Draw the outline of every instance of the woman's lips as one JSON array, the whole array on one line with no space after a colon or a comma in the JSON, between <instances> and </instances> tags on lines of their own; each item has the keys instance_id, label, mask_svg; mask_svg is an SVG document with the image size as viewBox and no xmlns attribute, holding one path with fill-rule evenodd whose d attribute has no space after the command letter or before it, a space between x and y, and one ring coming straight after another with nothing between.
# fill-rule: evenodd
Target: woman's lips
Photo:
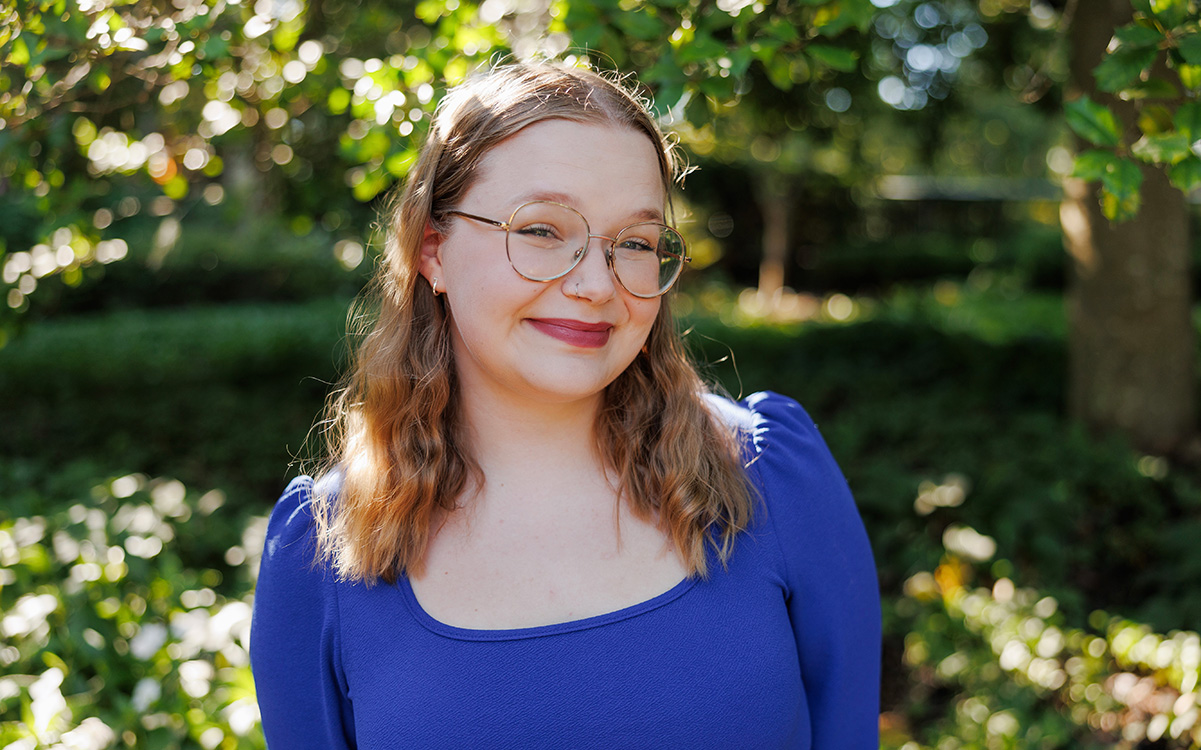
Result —
<instances>
[{"instance_id":1,"label":"woman's lips","mask_svg":"<svg viewBox=\"0 0 1201 750\"><path fill-rule=\"evenodd\" d=\"M527 319L535 328L545 334L571 345L584 348L598 348L603 346L607 343L613 325L605 323L590 323L569 319Z\"/></svg>"}]
</instances>

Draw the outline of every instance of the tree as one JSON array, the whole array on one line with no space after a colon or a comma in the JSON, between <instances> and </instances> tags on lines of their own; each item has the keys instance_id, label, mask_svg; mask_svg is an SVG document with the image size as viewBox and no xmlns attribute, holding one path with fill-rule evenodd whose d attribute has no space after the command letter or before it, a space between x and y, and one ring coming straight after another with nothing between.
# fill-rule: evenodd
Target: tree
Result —
<instances>
[{"instance_id":1,"label":"tree","mask_svg":"<svg viewBox=\"0 0 1201 750\"><path fill-rule=\"evenodd\" d=\"M922 63L917 52L973 55L977 12L970 2L815 0L769 4L746 0L545 0L519 9L499 1L415 0L412 4L364 0L319 0L251 4L212 0L170 6L109 0L26 0L20 8L0 5L0 190L5 195L4 302L0 307L0 339L27 306L30 293L53 278L79 285L91 269L124 255L121 217L152 206L169 241L189 203L230 199L308 221L337 212L369 217L369 204L408 170L443 81L454 82L494 54L568 53L639 74L663 115L687 126L719 158L752 169L768 237L761 286L777 287L790 241L787 230L805 161L791 156L826 142L849 151L848 117L810 112L834 91L877 94L896 109L916 110L957 88L951 69ZM1076 174L1102 182L1100 210L1088 196L1065 201L1064 216L1074 258L1101 260L1098 271L1079 262L1072 293L1073 409L1090 422L1122 428L1147 449L1169 450L1191 431L1191 341L1181 219L1170 192L1156 193L1140 223L1110 230L1107 221L1135 213L1143 173L1133 159L1167 165L1178 188L1201 183L1201 159L1189 149L1201 131L1201 41L1195 12L1185 0L1135 0L1134 24L1119 28L1119 15L1101 24L1092 4L1073 23L1073 81L1091 92L1090 75L1112 30L1118 29L1114 50L1096 70L1096 95L1067 104L1066 115L1080 134L1108 149L1083 153ZM901 13L913 16L907 46L866 35L874 19ZM746 145L760 135L785 157L761 161ZM989 26L1018 6L993 2ZM1023 11L1043 19L1051 10L1041 1ZM1122 138L1136 123L1143 137L1128 147ZM1113 104L1122 118L1107 110L1105 95L1122 91ZM1187 100L1163 74L1171 65ZM880 60L900 66L895 74L882 75ZM1102 0L1101 8L1125 8L1121 0ZM927 140L940 132L932 114ZM1148 171L1146 191L1160 183Z\"/></svg>"},{"instance_id":2,"label":"tree","mask_svg":"<svg viewBox=\"0 0 1201 750\"><path fill-rule=\"evenodd\" d=\"M188 201L232 199L259 208L306 218L347 204L346 184L354 200L366 205L407 171L443 81L454 83L492 55L562 54L569 47L623 70L637 70L654 92L661 112L678 111L697 123L719 115L736 96L735 83L754 66L782 85L799 61L823 68L838 49L813 41L865 26L872 13L869 0L816 0L768 7L740 0L641 3L624 0L543 3L523 8L456 0L422 0L410 4L361 0L351 12L344 0L250 4L215 0L169 5L103 0L27 0L21 9L0 6L0 184L22 229L8 232L3 262L4 304L0 306L0 340L27 307L30 294L53 278L77 286L89 270L126 254L119 222L149 201L171 236Z\"/></svg>"},{"instance_id":3,"label":"tree","mask_svg":"<svg viewBox=\"0 0 1201 750\"><path fill-rule=\"evenodd\" d=\"M1121 429L1143 449L1164 453L1183 446L1195 427L1195 340L1190 308L1188 218L1183 192L1201 185L1201 160L1193 150L1201 135L1201 66L1201 44L1196 15L1185 2L1135 2L1136 11L1127 0L1097 2L1071 19L1071 86L1077 98L1067 104L1069 121L1081 138L1102 148L1080 153L1073 179L1067 182L1061 217L1073 271L1068 293L1070 340L1070 406L1074 415L1092 424Z\"/></svg>"}]
</instances>

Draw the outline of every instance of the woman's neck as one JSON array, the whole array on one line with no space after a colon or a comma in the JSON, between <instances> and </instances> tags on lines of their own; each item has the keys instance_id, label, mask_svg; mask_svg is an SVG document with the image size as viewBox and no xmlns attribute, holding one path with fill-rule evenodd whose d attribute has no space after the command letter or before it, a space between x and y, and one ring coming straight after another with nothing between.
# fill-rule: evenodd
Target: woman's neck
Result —
<instances>
[{"instance_id":1,"label":"woman's neck","mask_svg":"<svg viewBox=\"0 0 1201 750\"><path fill-rule=\"evenodd\" d=\"M588 400L566 403L542 403L534 405L517 398L462 394L461 408L467 435L469 451L484 473L485 485L476 498L505 502L511 498L522 498L521 502L537 504L539 498L561 504L572 489L601 482L608 483L602 459L596 449L594 426L604 397L601 393Z\"/></svg>"},{"instance_id":2,"label":"woman's neck","mask_svg":"<svg viewBox=\"0 0 1201 750\"><path fill-rule=\"evenodd\" d=\"M492 394L485 395L461 393L461 412L468 434L472 454L482 467L508 464L517 465L528 463L532 457L545 456L551 463L563 458L579 459L588 456L595 460L594 425L604 397L600 394L586 400L563 403L532 403L521 398Z\"/></svg>"}]
</instances>

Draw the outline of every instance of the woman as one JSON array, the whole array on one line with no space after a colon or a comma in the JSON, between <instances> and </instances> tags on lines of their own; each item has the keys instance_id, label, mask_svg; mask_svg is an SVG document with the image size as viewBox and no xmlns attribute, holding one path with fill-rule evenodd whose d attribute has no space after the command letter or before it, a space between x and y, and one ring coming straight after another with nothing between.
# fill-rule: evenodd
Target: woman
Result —
<instances>
[{"instance_id":1,"label":"woman","mask_svg":"<svg viewBox=\"0 0 1201 750\"><path fill-rule=\"evenodd\" d=\"M709 395L685 357L664 297L687 259L683 239L667 225L668 191L678 171L672 151L643 105L619 84L587 71L540 63L503 66L452 89L438 109L422 154L392 214L391 237L376 280L379 311L358 350L347 386L331 404L331 461L316 484L305 476L292 482L271 517L256 597L251 653L265 733L273 749L435 747L876 748L880 605L870 549L845 482L811 421L796 403L774 394L759 394L738 405Z\"/></svg>"}]
</instances>

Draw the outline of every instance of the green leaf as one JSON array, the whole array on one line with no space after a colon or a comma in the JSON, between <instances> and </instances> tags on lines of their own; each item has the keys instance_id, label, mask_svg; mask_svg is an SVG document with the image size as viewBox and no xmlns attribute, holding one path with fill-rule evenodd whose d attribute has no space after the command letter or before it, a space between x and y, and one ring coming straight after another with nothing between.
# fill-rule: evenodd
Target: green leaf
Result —
<instances>
[{"instance_id":1,"label":"green leaf","mask_svg":"<svg viewBox=\"0 0 1201 750\"><path fill-rule=\"evenodd\" d=\"M1118 50L1107 55L1093 71L1099 89L1108 92L1115 92L1130 85L1152 66L1158 54L1158 50L1154 48L1119 48Z\"/></svg>"},{"instance_id":2,"label":"green leaf","mask_svg":"<svg viewBox=\"0 0 1201 750\"><path fill-rule=\"evenodd\" d=\"M1177 65L1177 72L1182 84L1187 88L1194 91L1201 88L1201 66L1197 65L1186 65Z\"/></svg>"},{"instance_id":3,"label":"green leaf","mask_svg":"<svg viewBox=\"0 0 1201 750\"><path fill-rule=\"evenodd\" d=\"M714 60L723 56L727 53L727 46L707 33L699 30L691 43L682 45L676 53L676 59L680 64L697 63L709 60Z\"/></svg>"},{"instance_id":4,"label":"green leaf","mask_svg":"<svg viewBox=\"0 0 1201 750\"><path fill-rule=\"evenodd\" d=\"M1154 135L1174 130L1173 117L1172 112L1162 105L1145 105L1139 115L1137 125L1145 135Z\"/></svg>"},{"instance_id":5,"label":"green leaf","mask_svg":"<svg viewBox=\"0 0 1201 750\"><path fill-rule=\"evenodd\" d=\"M750 64L753 60L752 52L747 46L743 45L738 47L732 51L730 55L731 63L730 72L735 76L740 77L744 75L748 69Z\"/></svg>"},{"instance_id":6,"label":"green leaf","mask_svg":"<svg viewBox=\"0 0 1201 750\"><path fill-rule=\"evenodd\" d=\"M1089 181L1100 181L1102 185L1102 206L1104 214L1111 220L1120 221L1131 217L1137 213L1140 202L1139 190L1143 179L1142 170L1133 162L1116 156L1113 152L1102 150L1092 150L1082 153L1077 157L1072 176Z\"/></svg>"},{"instance_id":7,"label":"green leaf","mask_svg":"<svg viewBox=\"0 0 1201 750\"><path fill-rule=\"evenodd\" d=\"M1173 122L1176 129L1187 137L1191 143L1201 139L1201 102L1189 101L1179 107L1175 114Z\"/></svg>"},{"instance_id":8,"label":"green leaf","mask_svg":"<svg viewBox=\"0 0 1201 750\"><path fill-rule=\"evenodd\" d=\"M766 62L765 61L764 66L771 84L777 89L784 91L789 91L793 86L792 73L790 60L786 59L786 56L777 56Z\"/></svg>"},{"instance_id":9,"label":"green leaf","mask_svg":"<svg viewBox=\"0 0 1201 750\"><path fill-rule=\"evenodd\" d=\"M1073 170L1072 176L1088 181L1098 181L1102 179L1110 172L1117 168L1118 157L1111 151L1093 149L1079 154L1076 158Z\"/></svg>"},{"instance_id":10,"label":"green leaf","mask_svg":"<svg viewBox=\"0 0 1201 750\"><path fill-rule=\"evenodd\" d=\"M1170 183L1186 194L1201 186L1201 159L1193 154L1186 159L1168 168L1168 175Z\"/></svg>"},{"instance_id":11,"label":"green leaf","mask_svg":"<svg viewBox=\"0 0 1201 750\"><path fill-rule=\"evenodd\" d=\"M1201 65L1201 34L1192 34L1181 38L1177 42L1177 49L1185 61L1191 65Z\"/></svg>"},{"instance_id":12,"label":"green leaf","mask_svg":"<svg viewBox=\"0 0 1201 750\"><path fill-rule=\"evenodd\" d=\"M1137 164L1127 159L1117 159L1113 168L1102 179L1102 211L1112 221L1124 221L1137 215L1141 204L1140 190L1144 175Z\"/></svg>"},{"instance_id":13,"label":"green leaf","mask_svg":"<svg viewBox=\"0 0 1201 750\"><path fill-rule=\"evenodd\" d=\"M1181 133L1174 132L1144 136L1131 147L1131 152L1144 161L1159 164L1176 164L1191 155L1190 144L1188 137Z\"/></svg>"},{"instance_id":14,"label":"green leaf","mask_svg":"<svg viewBox=\"0 0 1201 750\"><path fill-rule=\"evenodd\" d=\"M1135 23L1117 29L1114 36L1122 46L1138 48L1157 45L1165 39L1164 34L1154 27Z\"/></svg>"},{"instance_id":15,"label":"green leaf","mask_svg":"<svg viewBox=\"0 0 1201 750\"><path fill-rule=\"evenodd\" d=\"M605 27L599 23L590 23L579 27L575 27L572 32L572 38L573 44L583 49L595 49L599 44L604 34Z\"/></svg>"},{"instance_id":16,"label":"green leaf","mask_svg":"<svg viewBox=\"0 0 1201 750\"><path fill-rule=\"evenodd\" d=\"M13 65L18 67L22 67L28 64L30 60L30 55L27 43L23 35L15 40L12 45L11 51L8 56L8 62Z\"/></svg>"},{"instance_id":17,"label":"green leaf","mask_svg":"<svg viewBox=\"0 0 1201 750\"><path fill-rule=\"evenodd\" d=\"M1150 0L1150 9L1157 19L1168 29L1173 29L1181 24L1188 15L1188 0Z\"/></svg>"},{"instance_id":18,"label":"green leaf","mask_svg":"<svg viewBox=\"0 0 1201 750\"><path fill-rule=\"evenodd\" d=\"M870 23L875 10L869 0L834 0L825 4L815 12L811 26L822 36L833 37L851 28L865 30Z\"/></svg>"},{"instance_id":19,"label":"green leaf","mask_svg":"<svg viewBox=\"0 0 1201 750\"><path fill-rule=\"evenodd\" d=\"M775 18L767 26L765 30L766 34L772 38L782 43L793 43L800 40L800 34L795 25L781 18Z\"/></svg>"},{"instance_id":20,"label":"green leaf","mask_svg":"<svg viewBox=\"0 0 1201 750\"><path fill-rule=\"evenodd\" d=\"M1108 108L1093 101L1088 96L1084 96L1067 103L1064 108L1067 121L1072 130L1083 139L1100 146L1116 147L1121 141L1121 130L1116 118Z\"/></svg>"},{"instance_id":21,"label":"green leaf","mask_svg":"<svg viewBox=\"0 0 1201 750\"><path fill-rule=\"evenodd\" d=\"M349 91L339 86L331 89L327 99L329 111L336 115L345 112L351 101L351 95Z\"/></svg>"},{"instance_id":22,"label":"green leaf","mask_svg":"<svg viewBox=\"0 0 1201 750\"><path fill-rule=\"evenodd\" d=\"M1152 77L1145 81L1122 90L1121 97L1126 100L1178 99L1181 91L1171 82L1159 77Z\"/></svg>"},{"instance_id":23,"label":"green leaf","mask_svg":"<svg viewBox=\"0 0 1201 750\"><path fill-rule=\"evenodd\" d=\"M636 39L645 41L657 39L666 35L664 24L655 16L643 10L620 12L613 17L614 24L624 33Z\"/></svg>"},{"instance_id":24,"label":"green leaf","mask_svg":"<svg viewBox=\"0 0 1201 750\"><path fill-rule=\"evenodd\" d=\"M710 111L705 97L697 91L693 90L693 95L685 107L685 116L688 122L694 127L698 128L702 127L710 122Z\"/></svg>"},{"instance_id":25,"label":"green leaf","mask_svg":"<svg viewBox=\"0 0 1201 750\"><path fill-rule=\"evenodd\" d=\"M829 68L843 72L854 72L857 67L857 61L858 55L855 51L841 47L821 44L809 44L804 51L813 59Z\"/></svg>"},{"instance_id":26,"label":"green leaf","mask_svg":"<svg viewBox=\"0 0 1201 750\"><path fill-rule=\"evenodd\" d=\"M729 77L711 76L700 80L699 89L706 98L720 104L730 102L735 99L734 88L734 80Z\"/></svg>"}]
</instances>

